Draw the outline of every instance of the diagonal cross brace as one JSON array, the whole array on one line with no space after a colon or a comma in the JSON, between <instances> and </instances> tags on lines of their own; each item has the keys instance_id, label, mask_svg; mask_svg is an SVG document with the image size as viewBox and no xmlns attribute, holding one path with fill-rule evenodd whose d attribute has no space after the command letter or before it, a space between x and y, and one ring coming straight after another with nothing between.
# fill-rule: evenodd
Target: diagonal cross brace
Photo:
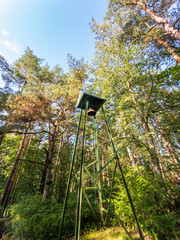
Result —
<instances>
[{"instance_id":1,"label":"diagonal cross brace","mask_svg":"<svg viewBox=\"0 0 180 240\"><path fill-rule=\"evenodd\" d=\"M120 219L117 215L113 209L111 205L108 201L101 189L99 187L97 183L96 182L95 178L90 174L89 170L85 167L84 168L93 181L96 186L98 190L99 191L106 202L109 208L116 218L127 234L131 240L133 240L129 233L124 225L122 220L120 220Z\"/></svg>"},{"instance_id":2,"label":"diagonal cross brace","mask_svg":"<svg viewBox=\"0 0 180 240\"><path fill-rule=\"evenodd\" d=\"M82 191L86 199L86 200L90 207L95 218L97 219L97 217L91 204L86 193L84 189L84 187L82 187ZM75 177L78 183L79 183L79 180L74 170L73 170Z\"/></svg>"},{"instance_id":3,"label":"diagonal cross brace","mask_svg":"<svg viewBox=\"0 0 180 240\"><path fill-rule=\"evenodd\" d=\"M109 165L109 163L111 163L114 159L118 159L117 158L115 155L112 159L107 162L104 166L99 169L100 170L96 172L96 175L100 173L105 167Z\"/></svg>"}]
</instances>

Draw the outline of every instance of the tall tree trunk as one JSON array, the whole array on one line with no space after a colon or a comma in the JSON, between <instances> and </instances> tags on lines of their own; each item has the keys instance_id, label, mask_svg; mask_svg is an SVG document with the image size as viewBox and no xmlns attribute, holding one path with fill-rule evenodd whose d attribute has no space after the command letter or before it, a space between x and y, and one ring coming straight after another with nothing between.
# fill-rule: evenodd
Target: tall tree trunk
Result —
<instances>
[{"instance_id":1,"label":"tall tree trunk","mask_svg":"<svg viewBox=\"0 0 180 240\"><path fill-rule=\"evenodd\" d=\"M160 174L162 178L164 178L163 177L162 173L158 156L156 150L154 140L149 127L148 122L145 118L144 116L144 112L142 111L138 105L133 89L131 88L129 83L127 83L127 85L134 103L138 114L140 118L142 124L143 130L145 134L146 146L151 156L153 167L153 169L155 172Z\"/></svg>"},{"instance_id":2,"label":"tall tree trunk","mask_svg":"<svg viewBox=\"0 0 180 240\"><path fill-rule=\"evenodd\" d=\"M5 136L5 133L1 133L0 136L0 147Z\"/></svg>"},{"instance_id":3,"label":"tall tree trunk","mask_svg":"<svg viewBox=\"0 0 180 240\"><path fill-rule=\"evenodd\" d=\"M33 157L33 161L37 160L36 159L36 158L41 141L42 135L42 134L41 132L38 139L38 143L37 144L35 153ZM29 175L27 183L27 187L30 186L31 182L32 171L34 166L34 164L33 162L29 171ZM43 127L44 125L43 123L41 130L43 131Z\"/></svg>"},{"instance_id":4,"label":"tall tree trunk","mask_svg":"<svg viewBox=\"0 0 180 240\"><path fill-rule=\"evenodd\" d=\"M42 148L45 150L46 155L45 162L45 166L42 172L42 174L40 182L40 187L39 188L41 193L43 194L44 190L45 182L47 171L48 161L48 157L49 153L47 149L46 148Z\"/></svg>"},{"instance_id":5,"label":"tall tree trunk","mask_svg":"<svg viewBox=\"0 0 180 240\"><path fill-rule=\"evenodd\" d=\"M109 165L107 165L106 168L106 174L107 186L109 187L110 186L110 182L109 169ZM104 160L105 158L105 164L107 164L109 160L106 154L105 154L104 158L105 156ZM105 147L106 149L106 153L107 151L107 143Z\"/></svg>"},{"instance_id":6,"label":"tall tree trunk","mask_svg":"<svg viewBox=\"0 0 180 240\"><path fill-rule=\"evenodd\" d=\"M11 205L12 203L14 199L14 198L17 188L22 172L24 160L23 162L22 160L21 165L19 169L19 173L17 178L16 181L13 192L10 202ZM27 153L28 153L32 138L32 135L28 136L24 145L24 149L22 149L26 152L25 153L23 157L23 159L26 159ZM25 150L27 143L28 145L26 151ZM29 144L28 142L29 140Z\"/></svg>"},{"instance_id":7,"label":"tall tree trunk","mask_svg":"<svg viewBox=\"0 0 180 240\"><path fill-rule=\"evenodd\" d=\"M143 118L145 117L141 116L141 120L144 132L146 136L145 137L147 141L147 146L146 146L151 156L152 161L153 165L153 169L154 169L156 173L160 173L160 174L163 179L163 175L161 169L159 160L156 150L154 140L149 127L148 122Z\"/></svg>"},{"instance_id":8,"label":"tall tree trunk","mask_svg":"<svg viewBox=\"0 0 180 240\"><path fill-rule=\"evenodd\" d=\"M131 164L133 167L135 164L135 160L131 149L128 145L126 148L128 153Z\"/></svg>"},{"instance_id":9,"label":"tall tree trunk","mask_svg":"<svg viewBox=\"0 0 180 240\"><path fill-rule=\"evenodd\" d=\"M103 169L102 174L102 180L104 186L105 183L105 171ZM101 157L102 161L101 160L102 164L101 162L102 169L103 168L105 164L104 161L104 156L103 153Z\"/></svg>"},{"instance_id":10,"label":"tall tree trunk","mask_svg":"<svg viewBox=\"0 0 180 240\"><path fill-rule=\"evenodd\" d=\"M1 195L0 204L1 205L3 206L2 215L3 215L7 202L8 197L10 193L12 186L14 182L17 171L17 166L19 162L19 158L20 159L22 154L22 150L23 150L26 137L26 134L28 130L25 130L27 131L23 134L20 146L16 155L16 158L10 173L4 187L3 191ZM28 123L27 128L28 129L30 125L30 123ZM6 204L4 206L4 204L6 200Z\"/></svg>"},{"instance_id":11,"label":"tall tree trunk","mask_svg":"<svg viewBox=\"0 0 180 240\"><path fill-rule=\"evenodd\" d=\"M57 156L55 164L55 167L53 175L53 181L55 184L56 181L57 169L60 163L59 164L60 158L60 152L63 146L63 132L60 137L60 139L59 143Z\"/></svg>"},{"instance_id":12,"label":"tall tree trunk","mask_svg":"<svg viewBox=\"0 0 180 240\"><path fill-rule=\"evenodd\" d=\"M126 149L129 156L130 162L132 166L135 165L135 161L131 148L128 146L127 145ZM125 131L123 131L123 137L126 138L127 138L127 134L126 136Z\"/></svg>"},{"instance_id":13,"label":"tall tree trunk","mask_svg":"<svg viewBox=\"0 0 180 240\"><path fill-rule=\"evenodd\" d=\"M164 148L172 164L177 164L179 163L178 158L172 145L165 130L161 124L160 120L156 115L155 120L159 130Z\"/></svg>"},{"instance_id":14,"label":"tall tree trunk","mask_svg":"<svg viewBox=\"0 0 180 240\"><path fill-rule=\"evenodd\" d=\"M63 114L63 110L61 110L58 115L55 123L54 124L53 129L53 133L51 135L49 134L49 144L47 164L47 169L46 173L44 189L43 194L43 199L48 200L50 196L50 192L52 183L52 168L53 158L55 143L56 140L59 132L60 123L62 114ZM50 123L49 125L49 131L50 133Z\"/></svg>"},{"instance_id":15,"label":"tall tree trunk","mask_svg":"<svg viewBox=\"0 0 180 240\"><path fill-rule=\"evenodd\" d=\"M47 198L48 200L50 196L50 192L52 181L52 166L53 156L55 140L53 135L52 138L52 139L49 146L48 154L46 164L47 167L46 172L44 188L43 193L43 199L47 200Z\"/></svg>"}]
</instances>

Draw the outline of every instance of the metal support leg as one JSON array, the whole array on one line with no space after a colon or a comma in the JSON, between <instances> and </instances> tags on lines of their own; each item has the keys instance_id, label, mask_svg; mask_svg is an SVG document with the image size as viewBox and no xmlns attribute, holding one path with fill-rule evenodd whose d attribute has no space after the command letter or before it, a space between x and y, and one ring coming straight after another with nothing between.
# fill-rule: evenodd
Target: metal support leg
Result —
<instances>
[{"instance_id":1,"label":"metal support leg","mask_svg":"<svg viewBox=\"0 0 180 240\"><path fill-rule=\"evenodd\" d=\"M98 152L97 137L97 129L96 118L94 115L94 120L95 136L95 147L96 153L97 169L97 173L99 170L99 161ZM102 192L98 191L99 201L99 206L100 220L102 224L103 221L103 217L102 202L102 198L101 193ZM100 174L98 174L97 177L97 182L100 189L101 189L101 183Z\"/></svg>"},{"instance_id":2,"label":"metal support leg","mask_svg":"<svg viewBox=\"0 0 180 240\"><path fill-rule=\"evenodd\" d=\"M85 197L88 204L91 209L93 214L96 219L97 219L97 217L93 208L91 204L85 191L83 187L82 186L82 191L84 195L84 197ZM75 177L79 185L79 180L75 172L74 173Z\"/></svg>"},{"instance_id":3,"label":"metal support leg","mask_svg":"<svg viewBox=\"0 0 180 240\"><path fill-rule=\"evenodd\" d=\"M108 123L106 119L104 109L102 105L102 110L104 118L108 132L109 138L111 142L114 154L117 159L117 163L122 177L123 183L125 187L126 191L129 201L133 214L135 221L136 222L140 237L141 240L144 240L144 237L138 220L137 217L134 206L127 184L121 167L118 156L117 155L116 149L115 149L114 145L110 131Z\"/></svg>"},{"instance_id":4,"label":"metal support leg","mask_svg":"<svg viewBox=\"0 0 180 240\"><path fill-rule=\"evenodd\" d=\"M117 215L111 206L111 204L110 204L105 196L99 187L96 182L95 177L92 176L89 171L86 167L84 167L89 176L91 177L99 192L101 192L102 197L103 197L107 204L109 208L116 218L127 234L130 239L133 240L126 228L123 223Z\"/></svg>"},{"instance_id":5,"label":"metal support leg","mask_svg":"<svg viewBox=\"0 0 180 240\"><path fill-rule=\"evenodd\" d=\"M86 107L84 123L83 134L82 152L81 157L80 172L79 187L78 195L77 212L76 224L75 235L75 239L78 240L79 240L80 232L81 215L82 196L82 181L83 169L85 148L85 135L86 125L87 115L88 105L88 101L86 101Z\"/></svg>"},{"instance_id":6,"label":"metal support leg","mask_svg":"<svg viewBox=\"0 0 180 240\"><path fill-rule=\"evenodd\" d=\"M82 114L82 108L81 110L79 120L78 128L75 142L74 146L73 155L73 156L70 168L69 176L66 192L64 204L63 208L63 212L61 221L59 233L58 238L58 240L61 240L63 226L65 215L66 208L69 192L70 186L72 175L74 163L75 162L76 150L78 139L80 126Z\"/></svg>"},{"instance_id":7,"label":"metal support leg","mask_svg":"<svg viewBox=\"0 0 180 240\"><path fill-rule=\"evenodd\" d=\"M114 185L115 177L117 166L117 160L116 163L113 174L111 187L109 197L109 204L111 204L111 199ZM108 207L105 219L105 224L107 222L107 218L109 210L109 205Z\"/></svg>"}]
</instances>

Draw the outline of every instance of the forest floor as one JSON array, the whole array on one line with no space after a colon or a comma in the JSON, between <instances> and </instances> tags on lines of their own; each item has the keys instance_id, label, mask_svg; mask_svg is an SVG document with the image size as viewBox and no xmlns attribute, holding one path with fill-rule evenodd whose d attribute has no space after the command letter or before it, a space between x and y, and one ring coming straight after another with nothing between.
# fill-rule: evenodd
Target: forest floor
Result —
<instances>
[{"instance_id":1,"label":"forest floor","mask_svg":"<svg viewBox=\"0 0 180 240\"><path fill-rule=\"evenodd\" d=\"M99 230L93 231L89 233L85 233L84 231L84 235L81 235L80 240L125 240L129 239L129 238L125 232L121 227L117 226L115 227L107 228L103 228ZM130 234L133 239L134 240L139 240L139 234L137 233L132 233L130 230L129 232ZM1 238L0 239L5 240L14 240L14 239L11 235L7 235ZM148 236L144 234L144 239L147 240L153 240L153 238L152 237L148 235ZM74 240L75 238L70 234L72 236L66 237L65 236L64 240ZM57 239L52 239L55 240ZM37 238L36 240L38 240Z\"/></svg>"},{"instance_id":2,"label":"forest floor","mask_svg":"<svg viewBox=\"0 0 180 240\"><path fill-rule=\"evenodd\" d=\"M99 230L91 232L81 236L80 239L81 240L124 240L129 239L127 235L121 227L117 227L117 226L115 227L107 228L103 228ZM139 240L139 234L137 233L131 233L130 231L130 234L134 240ZM144 234L145 240L151 240L153 239L149 236L150 235L146 236ZM72 238L67 238L67 240L74 240L74 237L70 237Z\"/></svg>"}]
</instances>

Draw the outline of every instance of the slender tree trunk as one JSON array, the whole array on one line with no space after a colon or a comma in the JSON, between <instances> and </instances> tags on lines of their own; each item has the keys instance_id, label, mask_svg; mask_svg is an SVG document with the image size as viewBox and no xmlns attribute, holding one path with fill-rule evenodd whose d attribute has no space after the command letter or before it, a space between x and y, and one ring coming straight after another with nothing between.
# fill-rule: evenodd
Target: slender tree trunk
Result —
<instances>
[{"instance_id":1,"label":"slender tree trunk","mask_svg":"<svg viewBox=\"0 0 180 240\"><path fill-rule=\"evenodd\" d=\"M130 161L132 166L135 165L135 160L131 149L128 145L126 148L126 149L129 156ZM127 138L127 134L126 136L125 131L123 131L123 137Z\"/></svg>"},{"instance_id":2,"label":"slender tree trunk","mask_svg":"<svg viewBox=\"0 0 180 240\"><path fill-rule=\"evenodd\" d=\"M55 141L54 136L52 136L52 140L51 140L48 152L47 160L46 163L47 161L47 166L45 180L44 188L43 193L43 199L47 200L50 196L50 192L52 181L52 165L53 157L54 147Z\"/></svg>"},{"instance_id":3,"label":"slender tree trunk","mask_svg":"<svg viewBox=\"0 0 180 240\"><path fill-rule=\"evenodd\" d=\"M14 175L12 175L11 180L8 186L7 187L5 194L3 196L3 200L2 198L3 202L1 201L2 208L1 213L2 217L4 213L6 208L10 192L12 187L15 180L15 176L17 172L17 168L16 170L15 168Z\"/></svg>"},{"instance_id":4,"label":"slender tree trunk","mask_svg":"<svg viewBox=\"0 0 180 240\"><path fill-rule=\"evenodd\" d=\"M40 190L40 191L43 195L44 189L46 176L48 163L48 157L49 153L47 149L43 148L45 151L46 155L45 162L45 166L42 172L42 176L40 182L40 188L39 186Z\"/></svg>"},{"instance_id":5,"label":"slender tree trunk","mask_svg":"<svg viewBox=\"0 0 180 240\"><path fill-rule=\"evenodd\" d=\"M147 137L146 136L147 142L147 148L151 156L152 161L153 165L153 167L156 173L160 173L163 179L163 175L161 169L159 160L156 150L154 140L149 127L148 122L143 118L145 117L141 117L141 120L144 132Z\"/></svg>"},{"instance_id":6,"label":"slender tree trunk","mask_svg":"<svg viewBox=\"0 0 180 240\"><path fill-rule=\"evenodd\" d=\"M132 151L128 145L126 148L128 153L131 164L133 167L135 165L135 161Z\"/></svg>"},{"instance_id":7,"label":"slender tree trunk","mask_svg":"<svg viewBox=\"0 0 180 240\"><path fill-rule=\"evenodd\" d=\"M1 145L5 135L5 133L1 133L0 138L0 147Z\"/></svg>"},{"instance_id":8,"label":"slender tree trunk","mask_svg":"<svg viewBox=\"0 0 180 240\"><path fill-rule=\"evenodd\" d=\"M103 169L102 173L102 177L103 185L105 184L105 171ZM104 161L104 156L103 153L101 159L102 157L102 164L101 162L102 168L103 168L105 164Z\"/></svg>"},{"instance_id":9,"label":"slender tree trunk","mask_svg":"<svg viewBox=\"0 0 180 240\"><path fill-rule=\"evenodd\" d=\"M22 172L24 160L23 162L22 160L21 165L19 169L19 173L17 178L16 181L13 192L10 202L11 205L12 203L14 199L14 198L17 188ZM28 153L32 138L33 135L31 135L27 137L24 147L24 149L23 149L25 152L23 159L26 159L27 153ZM25 150L27 143L28 145L26 151ZM29 140L29 144L28 142Z\"/></svg>"},{"instance_id":10,"label":"slender tree trunk","mask_svg":"<svg viewBox=\"0 0 180 240\"><path fill-rule=\"evenodd\" d=\"M47 200L50 196L50 192L52 183L52 170L53 156L54 152L55 142L57 138L59 130L61 117L63 113L63 110L61 110L58 115L57 118L57 119L53 127L53 132L50 137L50 133L49 135L49 150L47 162L47 168L45 182L43 194L43 199ZM49 125L49 133L50 131L50 123Z\"/></svg>"},{"instance_id":11,"label":"slender tree trunk","mask_svg":"<svg viewBox=\"0 0 180 240\"><path fill-rule=\"evenodd\" d=\"M40 133L37 145L35 153L33 157L33 161L37 160L36 159L36 158L38 151L41 141L42 133ZM31 182L32 171L34 166L34 164L33 162L29 171L29 175L27 183L27 187L30 186ZM41 130L43 131L43 126L45 125L43 125Z\"/></svg>"},{"instance_id":12,"label":"slender tree trunk","mask_svg":"<svg viewBox=\"0 0 180 240\"><path fill-rule=\"evenodd\" d=\"M0 205L4 206L3 209L2 213L2 215L5 209L6 205L6 204L4 205L5 201L6 201L7 204L7 200L10 193L12 186L14 182L17 171L17 166L19 162L19 158L20 159L22 154L22 150L23 150L26 137L26 135L27 131L23 134L20 146L16 155L16 158L10 173L3 190L2 195L1 193ZM30 125L30 123L28 123L27 128L28 129Z\"/></svg>"},{"instance_id":13,"label":"slender tree trunk","mask_svg":"<svg viewBox=\"0 0 180 240\"><path fill-rule=\"evenodd\" d=\"M162 126L160 121L158 117L156 115L155 120L156 121L159 131L159 132L161 136L162 142L164 146L166 152L172 164L177 164L179 163L178 158L172 145L170 141L169 140L168 136L165 130Z\"/></svg>"},{"instance_id":14,"label":"slender tree trunk","mask_svg":"<svg viewBox=\"0 0 180 240\"><path fill-rule=\"evenodd\" d=\"M10 202L10 204L12 204L14 199L14 198L17 188L21 175L24 161L22 161L21 164L18 176L16 180L16 181L12 195Z\"/></svg>"},{"instance_id":15,"label":"slender tree trunk","mask_svg":"<svg viewBox=\"0 0 180 240\"><path fill-rule=\"evenodd\" d=\"M63 146L63 134L61 134L60 139L59 145L58 148L57 158L56 159L54 172L53 177L53 181L55 184L56 181L57 169L60 163L59 164L60 158L60 152Z\"/></svg>"},{"instance_id":16,"label":"slender tree trunk","mask_svg":"<svg viewBox=\"0 0 180 240\"><path fill-rule=\"evenodd\" d=\"M140 119L142 124L143 130L145 134L146 146L151 156L152 161L155 172L160 174L162 178L164 178L163 177L162 173L158 156L156 150L154 140L152 135L147 121L144 116L144 114L140 108L139 107L136 99L135 96L133 89L131 88L129 82L127 85L134 103L138 114L139 114Z\"/></svg>"},{"instance_id":17,"label":"slender tree trunk","mask_svg":"<svg viewBox=\"0 0 180 240\"><path fill-rule=\"evenodd\" d=\"M73 191L73 189L75 177L73 176L71 181L70 192L71 194Z\"/></svg>"},{"instance_id":18,"label":"slender tree trunk","mask_svg":"<svg viewBox=\"0 0 180 240\"><path fill-rule=\"evenodd\" d=\"M106 176L107 186L109 187L110 186L110 182L109 169L109 165L107 165L106 168ZM105 153L105 164L107 164L109 160L108 159L107 155ZM105 146L106 149L106 153L107 151L107 144L106 147Z\"/></svg>"}]
</instances>

